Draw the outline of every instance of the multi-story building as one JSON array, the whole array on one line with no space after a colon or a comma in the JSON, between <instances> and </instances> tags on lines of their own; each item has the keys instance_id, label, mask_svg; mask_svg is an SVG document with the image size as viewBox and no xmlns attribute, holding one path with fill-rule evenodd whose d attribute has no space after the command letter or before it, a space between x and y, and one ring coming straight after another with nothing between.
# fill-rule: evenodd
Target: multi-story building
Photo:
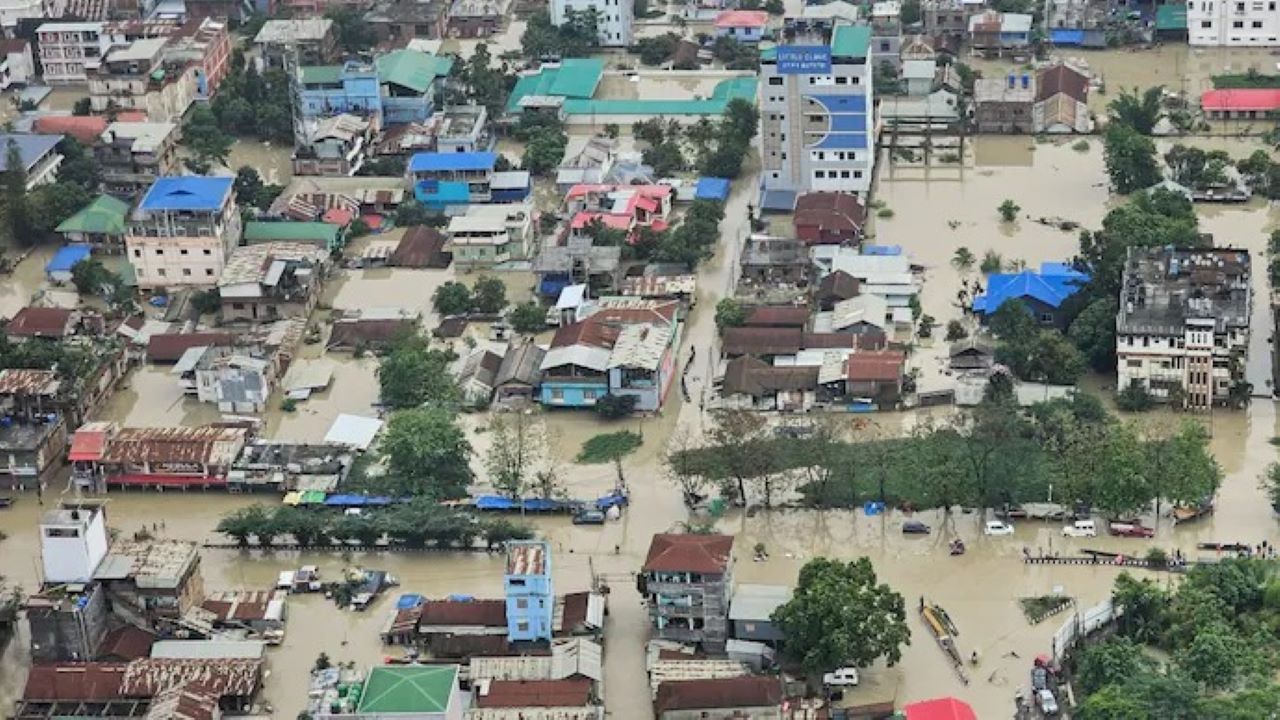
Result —
<instances>
[{"instance_id":1,"label":"multi-story building","mask_svg":"<svg viewBox=\"0 0 1280 720\"><path fill-rule=\"evenodd\" d=\"M440 85L452 68L452 59L410 49L401 49L379 56L374 62L350 61L342 65L302 67L300 101L304 120L311 121L342 113L356 114L374 120L378 128L397 123L425 122L431 117Z\"/></svg>"},{"instance_id":2,"label":"multi-story building","mask_svg":"<svg viewBox=\"0 0 1280 720\"><path fill-rule=\"evenodd\" d=\"M179 25L163 23L137 30L124 28L110 37L109 46L95 68L87 72L92 109L98 113L125 110L143 111L152 122L178 122L194 100L210 98L230 68L230 39L225 22L204 18ZM126 39L125 31L142 32L144 37L130 41Z\"/></svg>"},{"instance_id":3,"label":"multi-story building","mask_svg":"<svg viewBox=\"0 0 1280 720\"><path fill-rule=\"evenodd\" d=\"M762 176L762 207L791 211L798 195L814 190L844 191L865 195L871 186L875 162L875 150L870 127L873 107L873 69L868 57L872 31L866 26L836 25L828 38L822 29L798 35L788 44L762 54L760 93Z\"/></svg>"},{"instance_id":4,"label":"multi-story building","mask_svg":"<svg viewBox=\"0 0 1280 720\"><path fill-rule=\"evenodd\" d=\"M922 12L925 35L929 37L946 36L944 37L960 38L967 34L969 25L969 18L984 11L987 4L982 0L927 0L923 3Z\"/></svg>"},{"instance_id":5,"label":"multi-story building","mask_svg":"<svg viewBox=\"0 0 1280 720\"><path fill-rule=\"evenodd\" d=\"M292 159L294 175L347 176L354 175L364 163L373 139L373 125L369 120L346 113L319 120L306 134L306 144L296 147Z\"/></svg>"},{"instance_id":6,"label":"multi-story building","mask_svg":"<svg viewBox=\"0 0 1280 720\"><path fill-rule=\"evenodd\" d=\"M25 19L44 18L58 18L63 16L66 10L67 0L1 0L0 5L0 28L3 28L5 35L12 37L20 21Z\"/></svg>"},{"instance_id":7,"label":"multi-story building","mask_svg":"<svg viewBox=\"0 0 1280 720\"><path fill-rule=\"evenodd\" d=\"M1280 45L1280 14L1277 10L1276 0L1203 0L1186 4L1188 39L1191 46L1241 46L1264 47Z\"/></svg>"},{"instance_id":8,"label":"multi-story building","mask_svg":"<svg viewBox=\"0 0 1280 720\"><path fill-rule=\"evenodd\" d=\"M176 123L160 122L116 122L110 124L100 137L100 143L95 149L95 155L101 169L104 189L113 195L130 198L141 194L159 177L179 174L181 168L177 153L179 133Z\"/></svg>"},{"instance_id":9,"label":"multi-story building","mask_svg":"<svg viewBox=\"0 0 1280 720\"><path fill-rule=\"evenodd\" d=\"M291 19L275 19L267 21L254 39L254 44L258 46L261 57L267 68L282 68L286 66L286 57L292 53L294 65L322 65L334 59L337 49L332 20L326 17Z\"/></svg>"},{"instance_id":10,"label":"multi-story building","mask_svg":"<svg viewBox=\"0 0 1280 720\"><path fill-rule=\"evenodd\" d=\"M722 652L729 635L728 614L732 590L733 550L734 537L725 535L683 534L658 534L653 537L641 574L641 591L647 602L650 619L659 638L678 642L699 643L709 652Z\"/></svg>"},{"instance_id":11,"label":"multi-story building","mask_svg":"<svg viewBox=\"0 0 1280 720\"><path fill-rule=\"evenodd\" d=\"M632 23L634 15L633 0L551 0L551 22L558 27L566 23L573 13L596 12L598 35L598 44L603 47L627 47L633 44L634 37Z\"/></svg>"},{"instance_id":12,"label":"multi-story building","mask_svg":"<svg viewBox=\"0 0 1280 720\"><path fill-rule=\"evenodd\" d=\"M153 541L126 541L114 543L94 572L93 580L102 584L113 612L128 622L143 627L154 627L158 620L176 621L204 598L204 590L199 555L194 542L178 540L157 540Z\"/></svg>"},{"instance_id":13,"label":"multi-story building","mask_svg":"<svg viewBox=\"0 0 1280 720\"><path fill-rule=\"evenodd\" d=\"M535 541L510 541L507 546L507 566L504 578L507 632L508 639L513 642L526 641L548 641L552 638L556 600L553 590L551 553L549 542Z\"/></svg>"},{"instance_id":14,"label":"multi-story building","mask_svg":"<svg viewBox=\"0 0 1280 720\"><path fill-rule=\"evenodd\" d=\"M193 67L196 86L196 99L209 99L214 95L219 84L229 74L232 45L227 22L193 14L193 18L174 30L165 49L165 61L176 65L183 64Z\"/></svg>"},{"instance_id":15,"label":"multi-story building","mask_svg":"<svg viewBox=\"0 0 1280 720\"><path fill-rule=\"evenodd\" d=\"M214 287L218 282L230 251L240 240L241 222L233 190L233 177L162 177L155 182L138 204L131 217L125 240L127 257L134 268L140 289L148 290L185 286Z\"/></svg>"},{"instance_id":16,"label":"multi-story building","mask_svg":"<svg viewBox=\"0 0 1280 720\"><path fill-rule=\"evenodd\" d=\"M885 0L875 3L872 7L870 28L872 29L871 52L873 67L878 68L887 63L896 71L901 68L901 51L902 39L901 4L895 0Z\"/></svg>"},{"instance_id":17,"label":"multi-story building","mask_svg":"<svg viewBox=\"0 0 1280 720\"><path fill-rule=\"evenodd\" d=\"M51 471L66 446L68 431L60 395L62 383L57 373L49 370L7 369L0 372L0 413L6 420L0 427L0 483L8 487L21 487L43 482L46 472Z\"/></svg>"},{"instance_id":18,"label":"multi-story building","mask_svg":"<svg viewBox=\"0 0 1280 720\"><path fill-rule=\"evenodd\" d=\"M1137 382L1154 397L1192 409L1204 409L1238 400L1245 385L1244 358L1248 346L1251 303L1251 260L1248 250L1227 248L1185 250L1130 248L1126 261L1117 317L1117 344L1118 388L1123 389Z\"/></svg>"},{"instance_id":19,"label":"multi-story building","mask_svg":"<svg viewBox=\"0 0 1280 720\"><path fill-rule=\"evenodd\" d=\"M52 84L86 82L90 73L97 70L103 57L112 46L110 36L104 30L104 24L100 22L52 22L40 25L36 31L44 82Z\"/></svg>"},{"instance_id":20,"label":"multi-story building","mask_svg":"<svg viewBox=\"0 0 1280 720\"><path fill-rule=\"evenodd\" d=\"M36 79L33 56L30 41L23 39L0 40L0 91L6 90L15 85L24 86Z\"/></svg>"},{"instance_id":21,"label":"multi-story building","mask_svg":"<svg viewBox=\"0 0 1280 720\"><path fill-rule=\"evenodd\" d=\"M8 148L11 143L16 146L27 176L26 188L30 190L40 185L50 184L56 181L58 169L64 158L56 149L63 138L60 134L19 134L0 133L0 148ZM7 151L0 159L0 173L7 169Z\"/></svg>"},{"instance_id":22,"label":"multi-story building","mask_svg":"<svg viewBox=\"0 0 1280 720\"><path fill-rule=\"evenodd\" d=\"M62 501L58 507L45 513L40 523L43 582L47 584L88 583L92 580L94 572L108 551L109 541L106 523L106 502L98 500Z\"/></svg>"},{"instance_id":23,"label":"multi-story building","mask_svg":"<svg viewBox=\"0 0 1280 720\"><path fill-rule=\"evenodd\" d=\"M294 242L266 242L233 249L218 283L223 322L272 322L283 319L308 317L318 300L328 265L328 250L313 244Z\"/></svg>"},{"instance_id":24,"label":"multi-story building","mask_svg":"<svg viewBox=\"0 0 1280 720\"><path fill-rule=\"evenodd\" d=\"M446 233L448 240L445 248L452 253L454 262L460 266L472 266L487 267L513 260L527 259L532 252L534 208L531 202L511 205L479 205L469 206L464 214L450 218Z\"/></svg>"}]
</instances>

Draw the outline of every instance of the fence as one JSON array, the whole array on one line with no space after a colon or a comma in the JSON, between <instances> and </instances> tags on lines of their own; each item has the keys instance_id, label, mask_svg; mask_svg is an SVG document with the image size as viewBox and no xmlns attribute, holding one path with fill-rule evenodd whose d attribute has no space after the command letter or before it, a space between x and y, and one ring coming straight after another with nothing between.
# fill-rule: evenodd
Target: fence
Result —
<instances>
[{"instance_id":1,"label":"fence","mask_svg":"<svg viewBox=\"0 0 1280 720\"><path fill-rule=\"evenodd\" d=\"M1122 609L1117 608L1109 598L1097 605L1074 612L1065 620L1063 624L1053 635L1053 659L1061 663L1068 651L1082 638L1112 622L1122 614Z\"/></svg>"}]
</instances>

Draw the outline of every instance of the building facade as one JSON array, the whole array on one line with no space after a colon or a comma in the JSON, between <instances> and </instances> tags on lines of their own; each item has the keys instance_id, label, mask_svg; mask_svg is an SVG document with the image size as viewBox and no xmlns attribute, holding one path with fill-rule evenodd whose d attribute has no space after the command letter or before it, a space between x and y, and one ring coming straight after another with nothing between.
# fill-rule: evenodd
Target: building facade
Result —
<instances>
[{"instance_id":1,"label":"building facade","mask_svg":"<svg viewBox=\"0 0 1280 720\"><path fill-rule=\"evenodd\" d=\"M238 243L241 232L241 221L233 190L233 178L185 176L158 178L139 203L130 219L125 241L127 258L134 268L140 289L149 290L185 286L210 287L217 285L231 249Z\"/></svg>"},{"instance_id":2,"label":"building facade","mask_svg":"<svg viewBox=\"0 0 1280 720\"><path fill-rule=\"evenodd\" d=\"M584 13L594 9L597 15L598 43L601 47L628 47L633 44L634 38L633 28L634 6L633 0L551 0L550 10L552 23L558 27L567 22L573 13Z\"/></svg>"},{"instance_id":3,"label":"building facade","mask_svg":"<svg viewBox=\"0 0 1280 720\"><path fill-rule=\"evenodd\" d=\"M50 584L87 583L92 580L94 571L107 553L109 543L106 521L106 501L85 500L62 503L55 509L45 513L40 522L43 581Z\"/></svg>"},{"instance_id":4,"label":"building facade","mask_svg":"<svg viewBox=\"0 0 1280 720\"><path fill-rule=\"evenodd\" d=\"M645 597L656 636L661 639L700 644L709 652L722 652L729 635L728 609L732 593L733 536L690 534L660 534L654 536L641 572L642 593Z\"/></svg>"},{"instance_id":5,"label":"building facade","mask_svg":"<svg viewBox=\"0 0 1280 720\"><path fill-rule=\"evenodd\" d=\"M470 206L464 215L451 217L446 232L448 239L445 249L453 254L454 262L462 266L486 267L510 261L529 258L532 249L534 209L531 203L511 205Z\"/></svg>"},{"instance_id":6,"label":"building facade","mask_svg":"<svg viewBox=\"0 0 1280 720\"><path fill-rule=\"evenodd\" d=\"M82 83L87 81L89 73L97 70L103 57L111 47L109 35L104 32L104 24L100 22L53 22L43 24L37 28L38 46L44 81L51 84Z\"/></svg>"},{"instance_id":7,"label":"building facade","mask_svg":"<svg viewBox=\"0 0 1280 720\"><path fill-rule=\"evenodd\" d=\"M870 189L876 156L870 129L873 106L873 70L869 58L871 29L837 24L826 43L819 37L797 36L793 43L761 55L760 101L763 208L791 211L797 195L814 190L832 190L864 194Z\"/></svg>"},{"instance_id":8,"label":"building facade","mask_svg":"<svg viewBox=\"0 0 1280 720\"><path fill-rule=\"evenodd\" d=\"M181 169L177 152L179 133L177 123L116 122L110 124L100 137L100 144L94 149L102 174L103 189L117 197L134 197L144 192L159 177L177 175Z\"/></svg>"},{"instance_id":9,"label":"building facade","mask_svg":"<svg viewBox=\"0 0 1280 720\"><path fill-rule=\"evenodd\" d=\"M550 545L544 541L512 541L507 544L507 568L504 577L508 639L513 642L524 641L550 641L553 630L553 618L556 601L551 577L552 565Z\"/></svg>"},{"instance_id":10,"label":"building facade","mask_svg":"<svg viewBox=\"0 0 1280 720\"><path fill-rule=\"evenodd\" d=\"M1201 46L1267 47L1280 45L1280 17L1275 0L1202 0L1198 2L1188 2L1186 6L1188 41L1191 46Z\"/></svg>"},{"instance_id":11,"label":"building facade","mask_svg":"<svg viewBox=\"0 0 1280 720\"><path fill-rule=\"evenodd\" d=\"M1247 250L1226 248L1188 250L1131 248L1127 257L1117 319L1117 344L1118 390L1137 383L1157 399L1198 411L1239 401L1248 395L1244 369L1250 329L1251 295L1251 259Z\"/></svg>"}]
</instances>

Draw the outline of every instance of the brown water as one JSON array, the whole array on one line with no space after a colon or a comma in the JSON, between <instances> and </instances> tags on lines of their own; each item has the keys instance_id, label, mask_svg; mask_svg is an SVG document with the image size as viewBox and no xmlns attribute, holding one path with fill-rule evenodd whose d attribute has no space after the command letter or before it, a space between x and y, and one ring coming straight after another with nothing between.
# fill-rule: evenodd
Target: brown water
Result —
<instances>
[{"instance_id":1,"label":"brown water","mask_svg":"<svg viewBox=\"0 0 1280 720\"><path fill-rule=\"evenodd\" d=\"M3 254L12 259L26 252L24 259L16 265L11 273L0 276L0 317L11 318L16 312L30 303L36 293L43 289L48 289L51 285L45 280L44 268L56 251L57 247L53 245L46 245L29 250L22 248L3 248Z\"/></svg>"}]
</instances>

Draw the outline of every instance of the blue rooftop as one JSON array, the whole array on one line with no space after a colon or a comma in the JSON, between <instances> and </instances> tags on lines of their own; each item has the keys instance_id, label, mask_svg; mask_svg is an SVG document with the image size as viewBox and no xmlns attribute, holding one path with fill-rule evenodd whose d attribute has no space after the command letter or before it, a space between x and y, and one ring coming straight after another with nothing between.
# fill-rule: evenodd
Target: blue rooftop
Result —
<instances>
[{"instance_id":1,"label":"blue rooftop","mask_svg":"<svg viewBox=\"0 0 1280 720\"><path fill-rule=\"evenodd\" d=\"M495 152L478 152L428 153L416 153L410 160L409 172L456 171L472 171L491 170L495 167L497 156Z\"/></svg>"},{"instance_id":2,"label":"blue rooftop","mask_svg":"<svg viewBox=\"0 0 1280 720\"><path fill-rule=\"evenodd\" d=\"M87 245L68 245L59 249L54 256L45 267L46 273L59 272L68 272L78 263L89 258L91 251Z\"/></svg>"},{"instance_id":3,"label":"blue rooftop","mask_svg":"<svg viewBox=\"0 0 1280 720\"><path fill-rule=\"evenodd\" d=\"M705 199L710 200L723 201L727 199L730 191L730 183L729 179L714 177L702 177L698 179L695 190L695 199L700 200Z\"/></svg>"},{"instance_id":4,"label":"blue rooftop","mask_svg":"<svg viewBox=\"0 0 1280 720\"><path fill-rule=\"evenodd\" d=\"M11 141L16 145L26 170L31 170L41 158L52 151L63 138L61 134L0 134L0 172L7 170L8 146Z\"/></svg>"},{"instance_id":5,"label":"blue rooftop","mask_svg":"<svg viewBox=\"0 0 1280 720\"><path fill-rule=\"evenodd\" d=\"M1038 271L1027 270L1014 274L999 273L988 276L986 293L974 299L973 310L981 314L995 313L1007 300L1031 298L1053 308L1058 308L1068 298L1075 294L1089 278L1086 274L1078 271L1063 263L1045 262Z\"/></svg>"},{"instance_id":6,"label":"blue rooftop","mask_svg":"<svg viewBox=\"0 0 1280 720\"><path fill-rule=\"evenodd\" d=\"M215 211L221 208L232 190L234 179L230 177L179 176L175 177L162 177L156 180L147 192L139 205L139 209L145 211Z\"/></svg>"}]
</instances>

